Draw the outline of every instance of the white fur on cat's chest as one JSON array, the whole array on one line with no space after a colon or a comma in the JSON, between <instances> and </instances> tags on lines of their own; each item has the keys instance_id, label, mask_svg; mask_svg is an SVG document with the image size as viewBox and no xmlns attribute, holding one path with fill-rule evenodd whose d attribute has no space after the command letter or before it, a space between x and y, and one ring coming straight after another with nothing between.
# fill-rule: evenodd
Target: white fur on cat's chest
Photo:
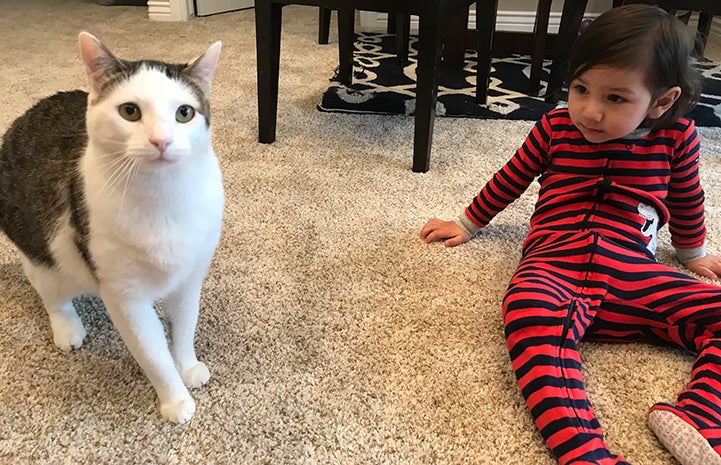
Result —
<instances>
[{"instance_id":1,"label":"white fur on cat's chest","mask_svg":"<svg viewBox=\"0 0 721 465\"><path fill-rule=\"evenodd\" d=\"M159 299L197 267L210 259L219 240L224 202L221 176L216 159L211 152L206 159L184 167L165 167L150 176L139 176L127 190L110 191L102 188L105 184L104 175L98 171L91 160L83 161L89 217L89 249L98 270L99 279L110 278L115 282L146 288L146 292L156 294Z\"/></svg>"}]
</instances>

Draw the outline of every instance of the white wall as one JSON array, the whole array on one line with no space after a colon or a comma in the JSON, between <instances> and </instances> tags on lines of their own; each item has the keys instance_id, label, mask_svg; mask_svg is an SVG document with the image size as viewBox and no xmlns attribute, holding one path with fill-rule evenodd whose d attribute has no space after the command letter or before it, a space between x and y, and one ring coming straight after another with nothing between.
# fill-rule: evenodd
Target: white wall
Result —
<instances>
[{"instance_id":1,"label":"white wall","mask_svg":"<svg viewBox=\"0 0 721 465\"><path fill-rule=\"evenodd\" d=\"M532 32L534 23L537 4L537 0L499 0L496 29L502 31L525 32ZM384 13L367 12L359 12L361 30L370 31L385 31L387 18ZM602 13L612 7L612 0L588 0L586 15L593 17ZM552 2L551 14L549 20L549 32L556 33L559 25L564 0L556 0ZM475 24L474 5L473 4L469 23L472 28ZM412 20L411 27L415 29L417 22Z\"/></svg>"},{"instance_id":2,"label":"white wall","mask_svg":"<svg viewBox=\"0 0 721 465\"><path fill-rule=\"evenodd\" d=\"M499 10L497 30L505 30L527 32L532 32L537 0L499 0ZM194 0L148 0L148 15L151 20L164 21L185 21L194 16ZM360 16L361 26L366 30L385 29L385 15L380 16L375 13L361 12ZM611 8L613 0L588 0L586 11L587 15L594 16ZM549 32L557 32L564 0L554 0L552 4L552 10L549 25ZM712 34L721 35L721 17L715 17L712 27Z\"/></svg>"},{"instance_id":3,"label":"white wall","mask_svg":"<svg viewBox=\"0 0 721 465\"><path fill-rule=\"evenodd\" d=\"M532 32L534 23L537 4L537 0L499 0L498 13L496 29L502 31L525 32ZM359 12L361 30L369 31L382 31L386 29L386 14L370 12ZM594 17L606 11L612 7L613 0L588 0L585 16ZM549 22L549 33L557 33L564 1L564 0L553 0ZM721 17L716 16L712 25L711 34L716 35L721 35ZM475 27L475 16L472 11L469 23L470 27ZM695 22L699 16L693 15L689 26L695 27ZM417 22L412 21L411 28L417 27ZM474 10L474 5L470 10Z\"/></svg>"},{"instance_id":4,"label":"white wall","mask_svg":"<svg viewBox=\"0 0 721 465\"><path fill-rule=\"evenodd\" d=\"M499 10L520 11L535 11L537 3L537 0L499 0ZM601 13L612 7L612 0L588 0L588 4L586 10L587 13ZM552 2L552 12L561 12L563 5L563 0L556 0Z\"/></svg>"}]
</instances>

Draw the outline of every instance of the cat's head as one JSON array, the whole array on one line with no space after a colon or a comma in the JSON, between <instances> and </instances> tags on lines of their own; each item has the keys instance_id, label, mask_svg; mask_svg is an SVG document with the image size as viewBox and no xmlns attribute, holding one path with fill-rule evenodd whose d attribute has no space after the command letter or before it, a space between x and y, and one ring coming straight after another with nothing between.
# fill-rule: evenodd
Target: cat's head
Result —
<instances>
[{"instance_id":1,"label":"cat's head","mask_svg":"<svg viewBox=\"0 0 721 465\"><path fill-rule=\"evenodd\" d=\"M173 64L152 60L128 61L117 58L91 34L82 31L79 36L80 49L89 81L87 124L89 141L110 166L118 166L122 163L135 163L140 170L153 170L182 162L196 156L210 156L210 113L209 96L212 75L218 63L222 43L217 42L211 46L198 58L187 64Z\"/></svg>"}]
</instances>

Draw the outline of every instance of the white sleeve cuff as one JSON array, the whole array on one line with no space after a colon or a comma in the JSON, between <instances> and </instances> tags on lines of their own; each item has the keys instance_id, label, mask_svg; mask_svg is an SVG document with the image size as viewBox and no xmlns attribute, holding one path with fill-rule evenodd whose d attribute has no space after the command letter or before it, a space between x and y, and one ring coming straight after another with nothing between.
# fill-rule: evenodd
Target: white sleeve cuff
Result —
<instances>
[{"instance_id":1,"label":"white sleeve cuff","mask_svg":"<svg viewBox=\"0 0 721 465\"><path fill-rule=\"evenodd\" d=\"M688 249L676 249L677 256L682 263L685 264L693 260L704 257L707 254L705 242L702 246L694 248Z\"/></svg>"},{"instance_id":2,"label":"white sleeve cuff","mask_svg":"<svg viewBox=\"0 0 721 465\"><path fill-rule=\"evenodd\" d=\"M459 216L455 221L468 235L472 238L478 234L482 228L479 227L468 218L464 213Z\"/></svg>"}]
</instances>

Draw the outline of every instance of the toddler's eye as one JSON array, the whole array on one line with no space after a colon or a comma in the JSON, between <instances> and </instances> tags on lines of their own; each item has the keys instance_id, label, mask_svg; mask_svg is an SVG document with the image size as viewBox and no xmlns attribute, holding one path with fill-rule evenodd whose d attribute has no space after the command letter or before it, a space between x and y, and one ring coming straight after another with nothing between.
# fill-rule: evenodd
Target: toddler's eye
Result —
<instances>
[{"instance_id":1,"label":"toddler's eye","mask_svg":"<svg viewBox=\"0 0 721 465\"><path fill-rule=\"evenodd\" d=\"M188 105L181 105L176 112L176 120L181 123L186 123L193 119L195 112L194 108Z\"/></svg>"},{"instance_id":2,"label":"toddler's eye","mask_svg":"<svg viewBox=\"0 0 721 465\"><path fill-rule=\"evenodd\" d=\"M625 101L625 99L624 98L620 96L615 94L612 94L607 97L607 98L610 102L615 103L621 103Z\"/></svg>"},{"instance_id":3,"label":"toddler's eye","mask_svg":"<svg viewBox=\"0 0 721 465\"><path fill-rule=\"evenodd\" d=\"M121 116L128 121L134 122L139 120L141 117L141 112L139 108L136 104L132 103L125 103L118 106L118 111Z\"/></svg>"},{"instance_id":4,"label":"toddler's eye","mask_svg":"<svg viewBox=\"0 0 721 465\"><path fill-rule=\"evenodd\" d=\"M575 91L581 94L586 94L588 91L586 87L580 84L578 84L573 87Z\"/></svg>"}]
</instances>

